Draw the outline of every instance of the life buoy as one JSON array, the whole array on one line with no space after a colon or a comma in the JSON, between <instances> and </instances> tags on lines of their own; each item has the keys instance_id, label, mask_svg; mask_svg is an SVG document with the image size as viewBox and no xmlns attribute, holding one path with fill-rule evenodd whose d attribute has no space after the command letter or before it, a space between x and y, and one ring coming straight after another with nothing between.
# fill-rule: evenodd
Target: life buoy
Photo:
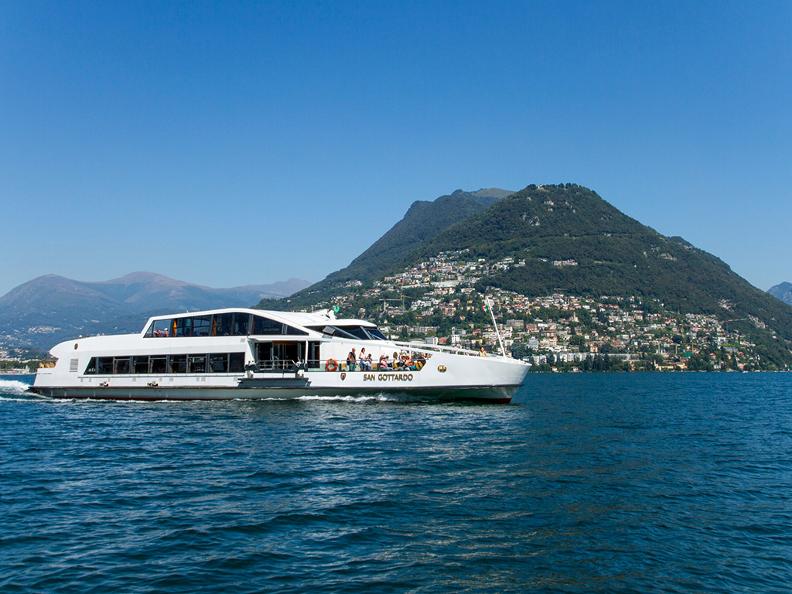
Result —
<instances>
[{"instance_id":1,"label":"life buoy","mask_svg":"<svg viewBox=\"0 0 792 594\"><path fill-rule=\"evenodd\" d=\"M335 359L329 358L331 359L328 359L325 366L325 370L329 372L333 372L337 371L338 367L338 363Z\"/></svg>"}]
</instances>

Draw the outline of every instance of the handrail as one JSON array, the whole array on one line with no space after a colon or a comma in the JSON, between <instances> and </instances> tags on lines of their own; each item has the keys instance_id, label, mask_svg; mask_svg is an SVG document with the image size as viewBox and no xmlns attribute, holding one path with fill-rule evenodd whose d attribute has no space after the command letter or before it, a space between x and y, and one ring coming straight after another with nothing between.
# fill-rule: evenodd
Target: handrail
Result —
<instances>
[{"instance_id":1,"label":"handrail","mask_svg":"<svg viewBox=\"0 0 792 594\"><path fill-rule=\"evenodd\" d=\"M462 348L460 347L454 347L442 345L436 345L420 343L412 343L401 341L390 341L395 345L409 348L413 350L434 350L442 352L449 352L453 354L459 354L473 356L481 356L481 352Z\"/></svg>"},{"instance_id":2,"label":"handrail","mask_svg":"<svg viewBox=\"0 0 792 594\"><path fill-rule=\"evenodd\" d=\"M336 372L353 372L348 368L346 360L339 360L332 358L318 360L314 359L308 361L307 366L305 361L296 362L291 360L271 361L263 361L250 366L248 370L256 373L271 372L296 372L301 369L308 371L326 371L326 363L331 360L335 361L337 365ZM406 369L402 367L395 368L391 365L386 368L380 368L378 361L373 361L370 367L361 365L359 361L356 362L354 372L387 371L420 371L420 369Z\"/></svg>"}]
</instances>

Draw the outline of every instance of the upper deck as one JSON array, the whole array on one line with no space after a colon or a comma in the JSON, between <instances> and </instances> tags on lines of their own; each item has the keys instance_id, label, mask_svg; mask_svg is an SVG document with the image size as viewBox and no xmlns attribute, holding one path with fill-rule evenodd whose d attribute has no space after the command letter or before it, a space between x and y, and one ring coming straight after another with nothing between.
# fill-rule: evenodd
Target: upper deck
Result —
<instances>
[{"instance_id":1,"label":"upper deck","mask_svg":"<svg viewBox=\"0 0 792 594\"><path fill-rule=\"evenodd\" d=\"M365 320L347 319L336 319L332 312L326 310L317 312L286 312L240 308L228 308L151 317L140 334L141 338L212 337L233 336L277 336L338 337L359 340L388 340L374 324Z\"/></svg>"}]
</instances>

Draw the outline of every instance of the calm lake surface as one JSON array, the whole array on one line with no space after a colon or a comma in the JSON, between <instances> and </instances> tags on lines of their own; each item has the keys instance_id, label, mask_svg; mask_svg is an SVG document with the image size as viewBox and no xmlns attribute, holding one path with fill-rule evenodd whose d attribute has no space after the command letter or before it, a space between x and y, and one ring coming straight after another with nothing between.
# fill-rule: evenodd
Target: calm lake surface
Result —
<instances>
[{"instance_id":1,"label":"calm lake surface","mask_svg":"<svg viewBox=\"0 0 792 594\"><path fill-rule=\"evenodd\" d=\"M792 374L623 374L531 375L512 406L434 405L367 398L287 402L161 403L53 402L24 395L17 378L0 378L0 591L71 592L232 592L571 591L788 591L792 582Z\"/></svg>"}]
</instances>

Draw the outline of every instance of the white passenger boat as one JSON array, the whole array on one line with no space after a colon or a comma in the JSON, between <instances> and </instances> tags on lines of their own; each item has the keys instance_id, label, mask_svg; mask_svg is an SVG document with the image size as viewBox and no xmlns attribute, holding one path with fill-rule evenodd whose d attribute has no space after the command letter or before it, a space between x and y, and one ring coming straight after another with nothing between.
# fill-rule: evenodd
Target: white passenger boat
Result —
<instances>
[{"instance_id":1,"label":"white passenger boat","mask_svg":"<svg viewBox=\"0 0 792 594\"><path fill-rule=\"evenodd\" d=\"M38 369L32 391L47 397L144 400L292 398L311 395L343 395L396 393L441 400L473 400L508 403L526 376L528 364L503 356L482 356L477 352L442 346L398 342L387 339L374 324L359 319L336 319L332 311L303 313L234 308L152 317L140 333L82 338L60 343L51 350L51 358ZM361 349L371 356L371 365L359 359ZM356 365L347 364L348 355L355 348Z\"/></svg>"}]
</instances>

